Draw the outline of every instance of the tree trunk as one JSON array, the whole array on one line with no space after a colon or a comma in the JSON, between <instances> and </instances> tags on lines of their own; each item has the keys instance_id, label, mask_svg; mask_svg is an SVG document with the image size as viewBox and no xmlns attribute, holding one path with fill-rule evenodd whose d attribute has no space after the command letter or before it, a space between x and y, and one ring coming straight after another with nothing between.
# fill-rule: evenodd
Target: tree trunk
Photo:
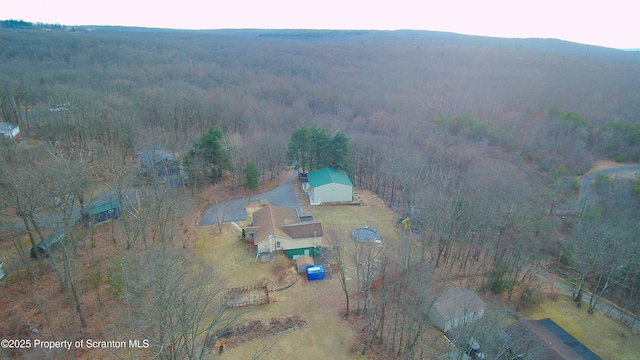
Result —
<instances>
[{"instance_id":1,"label":"tree trunk","mask_svg":"<svg viewBox=\"0 0 640 360\"><path fill-rule=\"evenodd\" d=\"M577 304L576 304L578 308L581 308L583 300L584 284L585 281L584 276L581 276L580 283L579 287L578 292L574 300Z\"/></svg>"},{"instance_id":2,"label":"tree trunk","mask_svg":"<svg viewBox=\"0 0 640 360\"><path fill-rule=\"evenodd\" d=\"M55 256L51 255L50 257L53 269L57 276L60 284L60 291L63 292L66 288L66 282L64 277L57 263ZM41 240L44 241L45 239L36 223L32 213L29 215L29 219L35 230L38 234ZM46 251L49 252L48 245L47 247L46 242L44 242ZM38 251L36 248L36 254Z\"/></svg>"},{"instance_id":3,"label":"tree trunk","mask_svg":"<svg viewBox=\"0 0 640 360\"><path fill-rule=\"evenodd\" d=\"M26 216L22 213L23 214L21 217L25 226L26 231L28 235L33 249L35 249L35 253L37 261L38 260L40 260L40 254L38 250L37 252L37 244L33 235L31 227L30 228L29 222Z\"/></svg>"},{"instance_id":4,"label":"tree trunk","mask_svg":"<svg viewBox=\"0 0 640 360\"><path fill-rule=\"evenodd\" d=\"M367 314L368 314L368 322L367 327L364 344L363 347L361 354L366 356L366 351L371 341L371 334L373 326L374 318L374 310L370 308L370 304L369 307ZM369 305L371 302L371 297L370 293L369 293L366 300Z\"/></svg>"}]
</instances>

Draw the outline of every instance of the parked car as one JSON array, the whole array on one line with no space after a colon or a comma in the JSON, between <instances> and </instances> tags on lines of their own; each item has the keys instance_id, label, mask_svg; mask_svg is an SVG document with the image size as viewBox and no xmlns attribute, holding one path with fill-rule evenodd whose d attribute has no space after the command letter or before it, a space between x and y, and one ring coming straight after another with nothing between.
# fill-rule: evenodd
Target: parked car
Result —
<instances>
[{"instance_id":1,"label":"parked car","mask_svg":"<svg viewBox=\"0 0 640 360\"><path fill-rule=\"evenodd\" d=\"M36 251L38 251L41 257L47 258L53 253L61 249L63 244L65 233L64 235L64 231L56 231L48 236L45 240L38 243L34 249L32 246L31 253L31 258L36 258ZM44 245L46 241L46 246Z\"/></svg>"}]
</instances>

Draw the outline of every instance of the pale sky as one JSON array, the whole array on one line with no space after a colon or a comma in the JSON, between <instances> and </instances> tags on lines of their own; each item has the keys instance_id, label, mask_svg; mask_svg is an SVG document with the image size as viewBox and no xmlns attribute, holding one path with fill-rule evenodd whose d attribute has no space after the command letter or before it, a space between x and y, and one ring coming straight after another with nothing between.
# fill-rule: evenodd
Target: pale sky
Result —
<instances>
[{"instance_id":1,"label":"pale sky","mask_svg":"<svg viewBox=\"0 0 640 360\"><path fill-rule=\"evenodd\" d=\"M55 0L0 0L0 18L69 25L117 25L185 29L215 29L238 28L289 29L377 29L384 30L407 29L442 31L476 35L522 38L554 38L581 43L617 48L640 48L640 5L632 0L527 0L385 0L306 0L224 0Z\"/></svg>"}]
</instances>

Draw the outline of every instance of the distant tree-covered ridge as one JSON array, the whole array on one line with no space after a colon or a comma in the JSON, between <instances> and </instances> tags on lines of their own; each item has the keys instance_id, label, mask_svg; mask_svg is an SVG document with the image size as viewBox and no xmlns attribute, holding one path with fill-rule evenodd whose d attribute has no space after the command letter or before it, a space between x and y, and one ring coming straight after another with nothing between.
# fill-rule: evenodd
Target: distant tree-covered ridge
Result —
<instances>
[{"instance_id":1,"label":"distant tree-covered ridge","mask_svg":"<svg viewBox=\"0 0 640 360\"><path fill-rule=\"evenodd\" d=\"M7 20L0 20L0 28L23 29L27 29L38 30L42 29L55 30L65 30L67 27L59 24L53 24L37 23L29 22L22 20L16 20L11 19Z\"/></svg>"}]
</instances>

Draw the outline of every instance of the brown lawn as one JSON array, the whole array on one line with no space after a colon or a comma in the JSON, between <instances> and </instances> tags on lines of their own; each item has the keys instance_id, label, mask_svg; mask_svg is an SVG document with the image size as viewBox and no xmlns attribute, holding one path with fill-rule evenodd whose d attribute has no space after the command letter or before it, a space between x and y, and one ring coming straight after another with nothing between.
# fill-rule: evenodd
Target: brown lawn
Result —
<instances>
[{"instance_id":1,"label":"brown lawn","mask_svg":"<svg viewBox=\"0 0 640 360\"><path fill-rule=\"evenodd\" d=\"M309 282L300 274L297 283L291 287L277 292L270 293L273 303L269 305L255 306L232 311L249 311L241 315L240 322L256 319L267 319L295 314L300 315L309 324L306 328L288 332L278 336L250 342L226 350L221 358L238 359L248 359L263 348L267 347L274 341L278 341L268 358L297 359L302 352L307 359L350 359L355 357L351 351L355 333L349 324L341 318L340 312L344 304L344 299L337 279L323 281ZM255 262L255 256L247 251L244 242L239 239L239 232L230 224L225 224L221 234L215 225L201 228L195 249L195 253L216 269L218 273L227 283L228 287L236 287L255 284L267 277L274 277L280 268L291 267L291 262L283 257L269 263Z\"/></svg>"},{"instance_id":2,"label":"brown lawn","mask_svg":"<svg viewBox=\"0 0 640 360\"><path fill-rule=\"evenodd\" d=\"M520 313L527 318L536 320L546 318L550 318L599 356L605 360L612 360L637 359L640 352L640 341L638 341L638 335L633 333L629 328L608 316L597 312L591 315L587 313L586 304L579 309L568 295L555 295L533 308Z\"/></svg>"},{"instance_id":3,"label":"brown lawn","mask_svg":"<svg viewBox=\"0 0 640 360\"><path fill-rule=\"evenodd\" d=\"M337 278L321 281L309 282L303 275L299 275L298 281L295 285L281 291L269 293L274 303L268 305L249 307L251 311L241 314L241 321L279 317L294 314L301 315L308 325L306 328L288 332L278 336L249 342L227 349L221 357L230 359L243 358L251 358L254 354L276 342L268 358L296 359L302 356L311 359L352 359L360 356L354 349L356 337L356 332L350 323L344 320L341 315L344 311L345 303L344 294ZM248 252L247 247L240 239L240 233L232 224L224 224L221 234L215 225L200 228L195 249L195 253L216 269L219 274L227 283L228 288L255 284L266 278L274 278L279 271L292 266L292 262L283 256L276 261L265 263L256 262L254 254ZM357 189L355 195L356 199L363 199L364 206L311 206L296 182L295 188L304 212L322 223L325 230L335 227L341 227L349 234L355 227L370 226L377 229L383 242L397 241L395 226L397 216L379 199L369 191ZM258 203L246 204L249 214L261 207ZM240 227L247 226L246 222L237 222ZM233 311L246 311L246 308Z\"/></svg>"}]
</instances>

